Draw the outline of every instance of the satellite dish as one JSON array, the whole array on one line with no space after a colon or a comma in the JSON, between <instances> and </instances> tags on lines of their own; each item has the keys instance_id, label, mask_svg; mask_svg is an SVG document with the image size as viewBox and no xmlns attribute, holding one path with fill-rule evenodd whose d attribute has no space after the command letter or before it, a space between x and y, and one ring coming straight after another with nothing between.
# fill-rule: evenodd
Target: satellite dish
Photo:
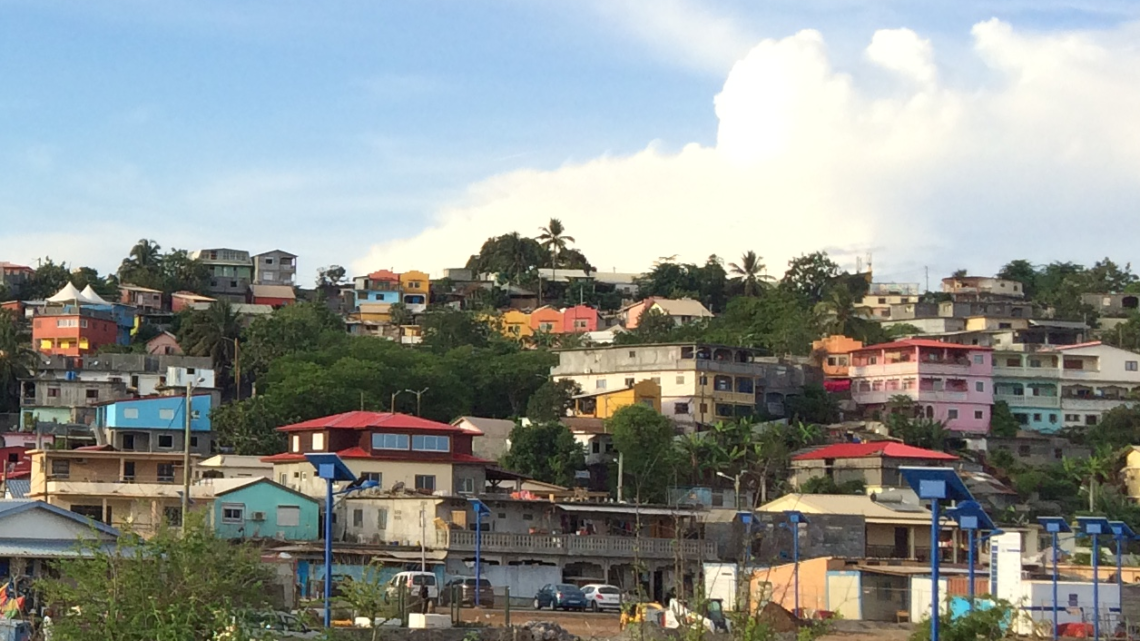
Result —
<instances>
[{"instance_id":1,"label":"satellite dish","mask_svg":"<svg viewBox=\"0 0 1140 641\"><path fill-rule=\"evenodd\" d=\"M392 486L391 492L399 492L404 490L406 485L404 481L399 481Z\"/></svg>"}]
</instances>

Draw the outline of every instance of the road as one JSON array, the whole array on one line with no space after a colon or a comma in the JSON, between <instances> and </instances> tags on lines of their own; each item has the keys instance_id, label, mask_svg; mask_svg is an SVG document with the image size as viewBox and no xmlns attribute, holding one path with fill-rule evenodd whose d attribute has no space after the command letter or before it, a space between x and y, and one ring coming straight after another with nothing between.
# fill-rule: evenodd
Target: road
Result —
<instances>
[{"instance_id":1,"label":"road","mask_svg":"<svg viewBox=\"0 0 1140 641\"><path fill-rule=\"evenodd\" d=\"M616 611L593 612L553 611L549 609L537 610L527 607L512 607L510 614L512 624L517 625L533 620L551 621L557 623L570 632L584 638L616 636L619 632L620 614ZM501 626L505 624L505 613L503 609L462 608L461 613L462 621L477 621L490 626Z\"/></svg>"}]
</instances>

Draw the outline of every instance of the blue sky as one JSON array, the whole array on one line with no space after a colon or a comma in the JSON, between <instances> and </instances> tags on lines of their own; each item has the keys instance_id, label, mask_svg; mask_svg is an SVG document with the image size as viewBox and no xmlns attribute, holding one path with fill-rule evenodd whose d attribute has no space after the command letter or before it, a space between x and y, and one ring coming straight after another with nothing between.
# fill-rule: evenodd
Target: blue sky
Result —
<instances>
[{"instance_id":1,"label":"blue sky","mask_svg":"<svg viewBox=\"0 0 1140 641\"><path fill-rule=\"evenodd\" d=\"M1140 2L936 2L807 0L716 2L590 0L387 2L192 2L0 0L0 260L31 262L39 255L112 270L139 236L153 238L166 247L284 248L301 255L301 281L308 284L318 266L338 262L355 270L379 267L413 268L416 255L430 268L461 264L486 236L514 229L535 234L549 213L543 203L532 204L533 216L486 213L485 234L441 223L441 211L495 212L528 175L554 176L566 168L630 157L651 149L672 159L689 144L711 149L718 144L718 117L713 105L735 63L764 39L785 39L806 28L821 32L833 70L852 74L871 95L891 83L866 70L864 49L877 29L910 28L934 46L942 88L969 93L986 84L971 38L971 26L995 16L1021 33L1118 32L1138 18ZM1009 247L957 252L942 244L934 268L979 267L1013 256ZM714 250L731 258L745 247L735 241L687 250L684 234L654 240L656 254L698 259ZM599 263L623 270L643 269L646 260L597 240ZM1037 246L1039 255L1092 260L1091 247ZM594 218L563 215L587 253ZM910 279L920 258L903 252L892 271ZM782 256L758 224L753 244L763 255ZM891 249L860 241L842 250L874 252L890 265ZM832 244L798 234L785 239L801 251ZM433 225L447 242L414 240ZM630 213L644 225L655 225L653 211ZM574 205L605 210L615 204L588 201Z\"/></svg>"}]
</instances>

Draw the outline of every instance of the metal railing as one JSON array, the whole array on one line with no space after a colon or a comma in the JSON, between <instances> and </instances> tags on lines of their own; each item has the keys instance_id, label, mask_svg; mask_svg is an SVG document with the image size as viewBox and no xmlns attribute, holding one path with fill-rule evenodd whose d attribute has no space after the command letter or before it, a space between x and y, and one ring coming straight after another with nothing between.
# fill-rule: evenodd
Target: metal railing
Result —
<instances>
[{"instance_id":1,"label":"metal railing","mask_svg":"<svg viewBox=\"0 0 1140 641\"><path fill-rule=\"evenodd\" d=\"M914 556L911 556L908 550L896 548L895 546L885 545L866 545L866 557L870 559L895 559L925 561L930 561L930 547L914 547Z\"/></svg>"},{"instance_id":2,"label":"metal railing","mask_svg":"<svg viewBox=\"0 0 1140 641\"><path fill-rule=\"evenodd\" d=\"M660 538L562 534L538 535L483 532L481 539L481 550L487 552L522 552L592 556L610 556L631 557L635 555L657 558L672 558L678 549L683 556L691 558L713 558L716 553L716 543L707 541L679 540ZM463 530L437 530L437 546L460 550L475 550L475 532Z\"/></svg>"}]
</instances>

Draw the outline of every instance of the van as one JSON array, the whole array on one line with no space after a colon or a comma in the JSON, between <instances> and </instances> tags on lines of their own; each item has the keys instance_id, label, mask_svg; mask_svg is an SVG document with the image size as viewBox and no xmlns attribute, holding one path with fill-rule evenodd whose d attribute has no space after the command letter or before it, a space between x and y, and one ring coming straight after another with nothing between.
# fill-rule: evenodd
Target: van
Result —
<instances>
[{"instance_id":1,"label":"van","mask_svg":"<svg viewBox=\"0 0 1140 641\"><path fill-rule=\"evenodd\" d=\"M439 591L435 574L429 572L415 571L405 571L397 574L387 583L385 595L389 602L396 602L399 598L399 593L402 588L405 592L406 604L413 605L419 603L422 587L427 587L428 602L434 606L438 603Z\"/></svg>"}]
</instances>

